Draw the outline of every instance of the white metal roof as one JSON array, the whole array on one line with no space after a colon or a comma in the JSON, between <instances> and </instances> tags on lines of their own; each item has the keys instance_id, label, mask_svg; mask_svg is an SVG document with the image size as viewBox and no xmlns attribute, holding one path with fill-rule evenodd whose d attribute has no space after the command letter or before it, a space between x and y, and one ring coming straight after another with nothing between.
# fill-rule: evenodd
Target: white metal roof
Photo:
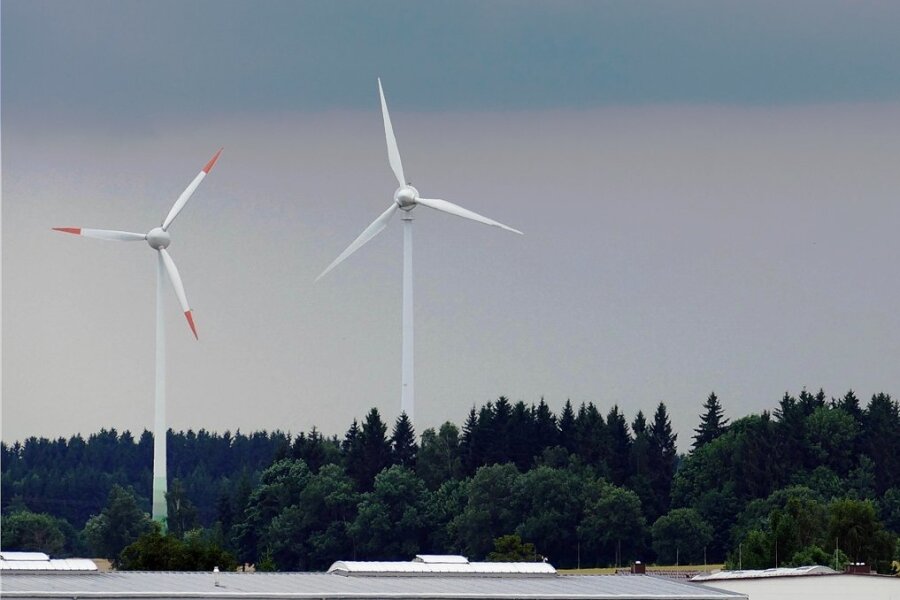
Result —
<instances>
[{"instance_id":1,"label":"white metal roof","mask_svg":"<svg viewBox=\"0 0 900 600\"><path fill-rule=\"evenodd\" d=\"M346 577L322 573L218 573L152 572L97 572L81 574L55 573L9 573L0 578L0 596L22 600L61 600L76 597L80 600L188 600L364 600L473 600L478 599L499 600L747 600L746 594L724 591L700 585L643 575L626 576L488 577L440 576L416 577Z\"/></svg>"},{"instance_id":2,"label":"white metal roof","mask_svg":"<svg viewBox=\"0 0 900 600\"><path fill-rule=\"evenodd\" d=\"M897 600L900 596L900 577L869 575L838 574L826 576L794 577L776 577L724 580L708 583L719 589L727 589L735 593L745 594L754 600Z\"/></svg>"},{"instance_id":3,"label":"white metal roof","mask_svg":"<svg viewBox=\"0 0 900 600\"><path fill-rule=\"evenodd\" d=\"M721 571L696 575L690 580L698 582L745 579L768 578L773 577L788 577L818 575L835 575L840 573L828 567L817 565L807 566L789 568L784 567L761 570L747 570Z\"/></svg>"},{"instance_id":4,"label":"white metal roof","mask_svg":"<svg viewBox=\"0 0 900 600\"><path fill-rule=\"evenodd\" d=\"M98 570L96 565L92 560L75 558L65 559L50 559L48 555L38 552L14 552L2 551L0 555L0 571L6 572L19 571L37 572L46 571L80 571L89 572Z\"/></svg>"},{"instance_id":5,"label":"white metal roof","mask_svg":"<svg viewBox=\"0 0 900 600\"><path fill-rule=\"evenodd\" d=\"M421 554L414 557L414 562L419 562L433 564L469 564L467 557L459 555L427 555Z\"/></svg>"},{"instance_id":6,"label":"white metal roof","mask_svg":"<svg viewBox=\"0 0 900 600\"><path fill-rule=\"evenodd\" d=\"M36 561L41 560L45 561L49 560L49 556L47 554L40 552L36 552L0 551L0 560L11 561Z\"/></svg>"},{"instance_id":7,"label":"white metal roof","mask_svg":"<svg viewBox=\"0 0 900 600\"><path fill-rule=\"evenodd\" d=\"M431 575L446 576L457 575L480 576L557 576L557 570L550 564L535 562L466 562L370 561L337 561L328 569L328 573L350 576L364 575L369 576L424 576Z\"/></svg>"}]
</instances>

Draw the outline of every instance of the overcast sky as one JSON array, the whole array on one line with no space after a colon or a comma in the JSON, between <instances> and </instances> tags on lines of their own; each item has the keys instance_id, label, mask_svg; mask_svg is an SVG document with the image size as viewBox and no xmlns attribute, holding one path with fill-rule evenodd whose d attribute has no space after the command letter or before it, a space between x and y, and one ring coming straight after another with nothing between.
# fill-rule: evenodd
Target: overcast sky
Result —
<instances>
[{"instance_id":1,"label":"overcast sky","mask_svg":"<svg viewBox=\"0 0 900 600\"><path fill-rule=\"evenodd\" d=\"M174 428L320 430L338 435L375 405L391 423L399 412L401 240L400 220L317 284L312 281L389 203L396 184L388 165L375 79L382 76L406 173L425 196L445 198L526 232L524 238L422 208L415 209L417 430L464 419L469 408L502 395L532 403L544 397L557 412L567 400L620 406L628 418L666 402L684 450L708 392L716 390L730 418L773 408L783 393L823 387L828 394L900 392L900 283L897 276L900 168L900 4L893 2L381 2L77 1L2 1L2 439L152 427L155 257L146 244L116 244L56 234L53 225L146 231L158 225L178 195L220 145L224 154L172 227L171 254L179 267L201 336L194 341L170 289L167 294L169 424Z\"/></svg>"}]
</instances>

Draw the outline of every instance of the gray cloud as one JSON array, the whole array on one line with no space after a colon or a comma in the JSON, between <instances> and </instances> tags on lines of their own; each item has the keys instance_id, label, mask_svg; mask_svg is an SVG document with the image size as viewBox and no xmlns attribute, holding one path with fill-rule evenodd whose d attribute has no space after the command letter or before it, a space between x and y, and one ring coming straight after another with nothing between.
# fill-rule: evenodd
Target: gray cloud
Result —
<instances>
[{"instance_id":1,"label":"gray cloud","mask_svg":"<svg viewBox=\"0 0 900 600\"><path fill-rule=\"evenodd\" d=\"M217 113L304 110L356 109L371 106L371 84L377 74L387 81L393 107L432 110L499 110L660 103L733 103L757 105L841 101L886 101L900 98L900 37L900 6L895 3L797 2L486 2L421 3L397 1L301 2L291 1L161 0L149 2L130 0L8 0L2 4L3 98L7 119L27 115L60 124L70 120L154 122Z\"/></svg>"}]
</instances>

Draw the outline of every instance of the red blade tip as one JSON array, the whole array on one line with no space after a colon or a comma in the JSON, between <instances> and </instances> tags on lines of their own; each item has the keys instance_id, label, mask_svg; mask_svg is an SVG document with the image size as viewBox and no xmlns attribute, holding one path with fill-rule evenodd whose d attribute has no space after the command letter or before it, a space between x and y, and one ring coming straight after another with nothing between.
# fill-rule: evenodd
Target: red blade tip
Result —
<instances>
[{"instance_id":1,"label":"red blade tip","mask_svg":"<svg viewBox=\"0 0 900 600\"><path fill-rule=\"evenodd\" d=\"M55 227L51 229L58 231L77 235L81 235L81 228L63 227Z\"/></svg>"},{"instance_id":2,"label":"red blade tip","mask_svg":"<svg viewBox=\"0 0 900 600\"><path fill-rule=\"evenodd\" d=\"M196 339L199 339L195 325L192 315L192 311L189 310L184 313L187 319L189 325Z\"/></svg>"},{"instance_id":3,"label":"red blade tip","mask_svg":"<svg viewBox=\"0 0 900 600\"><path fill-rule=\"evenodd\" d=\"M203 168L202 171L208 174L213 167L223 149L224 148L220 148L216 153L210 160Z\"/></svg>"}]
</instances>

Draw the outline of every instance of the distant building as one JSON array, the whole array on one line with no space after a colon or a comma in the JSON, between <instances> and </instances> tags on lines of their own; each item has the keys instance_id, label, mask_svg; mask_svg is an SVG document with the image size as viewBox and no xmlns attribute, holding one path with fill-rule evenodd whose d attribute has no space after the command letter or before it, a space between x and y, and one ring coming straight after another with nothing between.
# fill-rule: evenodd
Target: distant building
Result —
<instances>
[{"instance_id":1,"label":"distant building","mask_svg":"<svg viewBox=\"0 0 900 600\"><path fill-rule=\"evenodd\" d=\"M412 562L378 562L338 561L325 573L84 572L74 576L68 571L48 571L27 573L20 571L4 572L0 580L0 594L4 599L53 600L77 598L81 600L142 600L160 598L182 598L212 600L257 600L261 599L300 600L322 599L331 600L404 600L415 599L467 600L473 598L494 600L748 600L745 594L719 590L700 585L643 575L615 576L558 575L553 567L545 563L471 563L463 557L422 555Z\"/></svg>"},{"instance_id":2,"label":"distant building","mask_svg":"<svg viewBox=\"0 0 900 600\"><path fill-rule=\"evenodd\" d=\"M725 571L695 576L691 581L738 593L745 594L751 600L794 600L798 599L873 600L895 600L900 598L900 577L842 573L824 566L807 566L794 568L777 568L763 570Z\"/></svg>"}]
</instances>

